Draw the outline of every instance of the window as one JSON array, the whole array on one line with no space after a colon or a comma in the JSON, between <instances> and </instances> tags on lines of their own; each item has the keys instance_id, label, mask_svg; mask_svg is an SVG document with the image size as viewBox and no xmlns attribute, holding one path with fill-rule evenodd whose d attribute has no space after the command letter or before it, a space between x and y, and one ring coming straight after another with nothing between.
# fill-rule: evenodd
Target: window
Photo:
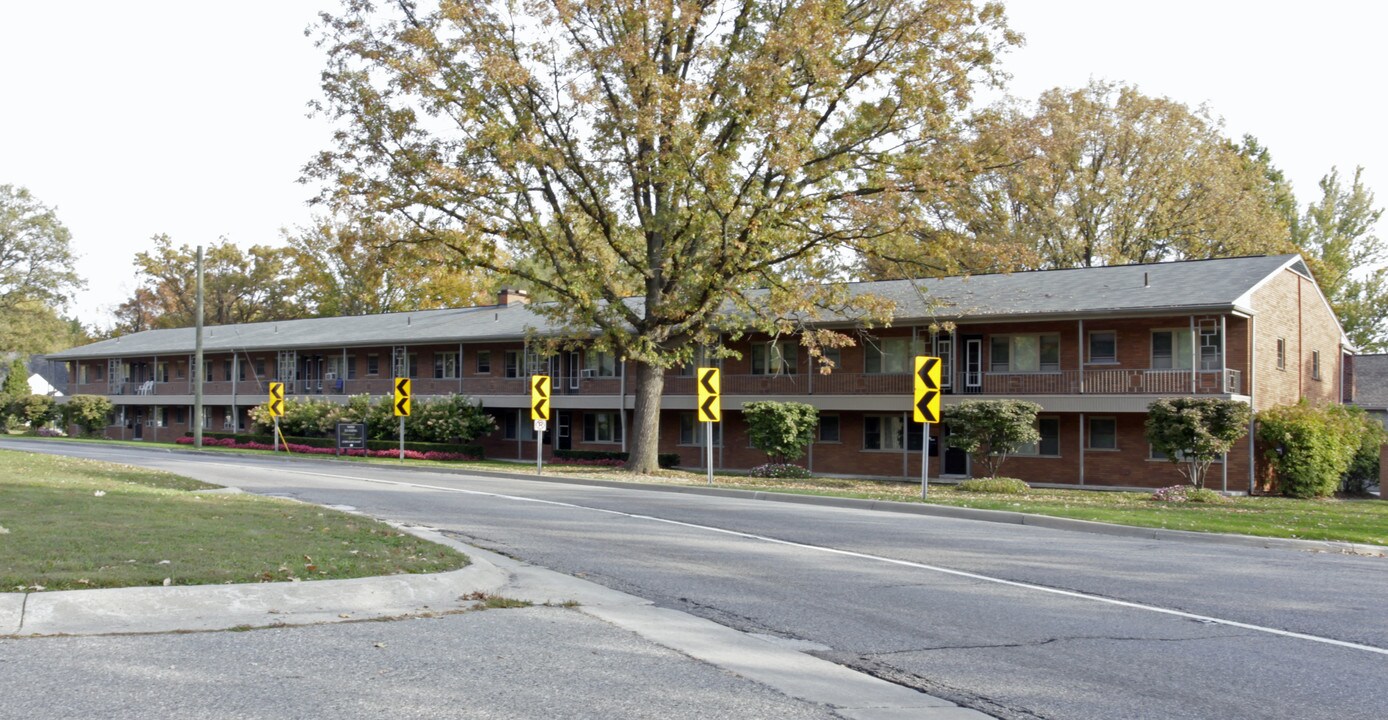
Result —
<instances>
[{"instance_id":1,"label":"window","mask_svg":"<svg viewBox=\"0 0 1388 720\"><path fill-rule=\"evenodd\" d=\"M923 424L912 421L906 422L901 415L869 415L864 417L864 450L898 450L919 451L923 445Z\"/></svg>"},{"instance_id":2,"label":"window","mask_svg":"<svg viewBox=\"0 0 1388 720\"><path fill-rule=\"evenodd\" d=\"M1098 331L1089 333L1089 358L1088 362L1095 364L1116 363L1116 331Z\"/></svg>"},{"instance_id":3,"label":"window","mask_svg":"<svg viewBox=\"0 0 1388 720\"><path fill-rule=\"evenodd\" d=\"M78 371L78 384L89 384L89 370L88 366L79 363L77 367Z\"/></svg>"},{"instance_id":4,"label":"window","mask_svg":"<svg viewBox=\"0 0 1388 720\"><path fill-rule=\"evenodd\" d=\"M1312 351L1312 368L1311 377L1315 380L1322 380L1320 358L1320 351Z\"/></svg>"},{"instance_id":5,"label":"window","mask_svg":"<svg viewBox=\"0 0 1388 720\"><path fill-rule=\"evenodd\" d=\"M1167 455L1149 445L1149 458L1153 460L1160 460L1164 461L1168 459ZM1176 458L1179 463L1185 461L1185 453L1181 451L1177 451ZM1212 462L1223 463L1223 457L1221 456L1216 456Z\"/></svg>"},{"instance_id":6,"label":"window","mask_svg":"<svg viewBox=\"0 0 1388 720\"><path fill-rule=\"evenodd\" d=\"M156 364L156 380L161 383L165 383L169 382L169 362L160 362Z\"/></svg>"},{"instance_id":7,"label":"window","mask_svg":"<svg viewBox=\"0 0 1388 720\"><path fill-rule=\"evenodd\" d=\"M756 343L751 346L751 373L755 375L792 374L796 372L797 360L796 347L790 343Z\"/></svg>"},{"instance_id":8,"label":"window","mask_svg":"<svg viewBox=\"0 0 1388 720\"><path fill-rule=\"evenodd\" d=\"M525 409L518 409L514 411L505 412L501 415L500 424L503 429L503 438L510 440L535 440L533 422L529 420L529 411Z\"/></svg>"},{"instance_id":9,"label":"window","mask_svg":"<svg viewBox=\"0 0 1388 720\"><path fill-rule=\"evenodd\" d=\"M182 425L186 423L186 412L184 407L177 407L173 409L173 417L172 422L178 425Z\"/></svg>"},{"instance_id":10,"label":"window","mask_svg":"<svg viewBox=\"0 0 1388 720\"><path fill-rule=\"evenodd\" d=\"M357 365L355 355L350 355L346 357L346 373L347 379L357 379Z\"/></svg>"},{"instance_id":11,"label":"window","mask_svg":"<svg viewBox=\"0 0 1388 720\"><path fill-rule=\"evenodd\" d=\"M506 378L517 378L521 376L521 351L517 350L506 350L504 354L504 373Z\"/></svg>"},{"instance_id":12,"label":"window","mask_svg":"<svg viewBox=\"0 0 1388 720\"><path fill-rule=\"evenodd\" d=\"M1276 348L1276 369L1285 371L1286 367L1286 342L1285 338L1278 338Z\"/></svg>"},{"instance_id":13,"label":"window","mask_svg":"<svg viewBox=\"0 0 1388 720\"><path fill-rule=\"evenodd\" d=\"M181 380L185 378L185 365L183 361L178 361L175 365L175 379Z\"/></svg>"},{"instance_id":14,"label":"window","mask_svg":"<svg viewBox=\"0 0 1388 720\"><path fill-rule=\"evenodd\" d=\"M818 441L824 443L837 443L841 442L840 417L837 415L821 415L819 419L818 434Z\"/></svg>"},{"instance_id":15,"label":"window","mask_svg":"<svg viewBox=\"0 0 1388 720\"><path fill-rule=\"evenodd\" d=\"M491 370L491 351L486 350L476 352L476 374L490 374Z\"/></svg>"},{"instance_id":16,"label":"window","mask_svg":"<svg viewBox=\"0 0 1388 720\"><path fill-rule=\"evenodd\" d=\"M937 336L935 340L935 355L941 359L941 387L946 388L952 387L953 363L953 340L949 337Z\"/></svg>"},{"instance_id":17,"label":"window","mask_svg":"<svg viewBox=\"0 0 1388 720\"><path fill-rule=\"evenodd\" d=\"M990 371L995 372L1059 372L1060 341L1058 333L1047 335L1016 335L992 336L990 340Z\"/></svg>"},{"instance_id":18,"label":"window","mask_svg":"<svg viewBox=\"0 0 1388 720\"><path fill-rule=\"evenodd\" d=\"M589 350L584 353L585 367L585 376L613 378L621 375L621 366L614 355L607 351Z\"/></svg>"},{"instance_id":19,"label":"window","mask_svg":"<svg viewBox=\"0 0 1388 720\"><path fill-rule=\"evenodd\" d=\"M821 357L819 363L820 367L828 366L837 371L842 369L842 356L841 349L837 347L823 347L820 349ZM817 372L819 367L811 368L811 372Z\"/></svg>"},{"instance_id":20,"label":"window","mask_svg":"<svg viewBox=\"0 0 1388 720\"><path fill-rule=\"evenodd\" d=\"M379 365L380 359L378 354L367 354L367 361L366 374L369 376L375 376L379 375Z\"/></svg>"},{"instance_id":21,"label":"window","mask_svg":"<svg viewBox=\"0 0 1388 720\"><path fill-rule=\"evenodd\" d=\"M434 353L434 373L433 377L436 379L454 379L459 378L458 353L454 352Z\"/></svg>"},{"instance_id":22,"label":"window","mask_svg":"<svg viewBox=\"0 0 1388 720\"><path fill-rule=\"evenodd\" d=\"M228 359L222 361L224 381L229 382L232 380L232 361Z\"/></svg>"},{"instance_id":23,"label":"window","mask_svg":"<svg viewBox=\"0 0 1388 720\"><path fill-rule=\"evenodd\" d=\"M1088 439L1087 448L1094 450L1117 450L1117 439L1116 418L1108 417L1093 417L1088 419Z\"/></svg>"},{"instance_id":24,"label":"window","mask_svg":"<svg viewBox=\"0 0 1388 720\"><path fill-rule=\"evenodd\" d=\"M240 362L236 362L237 371L238 375L238 381L246 381L246 367L245 363Z\"/></svg>"},{"instance_id":25,"label":"window","mask_svg":"<svg viewBox=\"0 0 1388 720\"><path fill-rule=\"evenodd\" d=\"M622 439L620 418L618 412L594 412L584 414L584 441L591 443L620 443Z\"/></svg>"},{"instance_id":26,"label":"window","mask_svg":"<svg viewBox=\"0 0 1388 720\"><path fill-rule=\"evenodd\" d=\"M214 376L214 362L211 360L205 360L204 362L202 378L204 378L202 382L209 382Z\"/></svg>"},{"instance_id":27,"label":"window","mask_svg":"<svg viewBox=\"0 0 1388 720\"><path fill-rule=\"evenodd\" d=\"M1212 319L1205 319L1200 321L1199 328L1199 344L1200 366L1201 370L1218 370L1222 368L1220 325Z\"/></svg>"},{"instance_id":28,"label":"window","mask_svg":"<svg viewBox=\"0 0 1388 720\"><path fill-rule=\"evenodd\" d=\"M1152 369L1192 369L1192 358L1191 333L1186 330L1162 330L1152 332Z\"/></svg>"},{"instance_id":29,"label":"window","mask_svg":"<svg viewBox=\"0 0 1388 720\"><path fill-rule=\"evenodd\" d=\"M150 426L160 428L167 427L165 420L165 415L164 408L157 406L152 407L151 417L149 423Z\"/></svg>"},{"instance_id":30,"label":"window","mask_svg":"<svg viewBox=\"0 0 1388 720\"><path fill-rule=\"evenodd\" d=\"M1037 443L1018 446L1013 454L1021 456L1060 456L1059 429L1059 419L1054 417L1040 417L1037 422L1037 427L1041 437Z\"/></svg>"},{"instance_id":31,"label":"window","mask_svg":"<svg viewBox=\"0 0 1388 720\"><path fill-rule=\"evenodd\" d=\"M680 445L704 447L707 434L705 423L698 422L694 412L681 412L680 417ZM710 424L713 426L713 444L716 448L722 445L722 422Z\"/></svg>"},{"instance_id":32,"label":"window","mask_svg":"<svg viewBox=\"0 0 1388 720\"><path fill-rule=\"evenodd\" d=\"M919 343L915 348L910 338L900 337L896 338L883 338L865 343L865 372L871 374L910 374L913 370L913 354L922 354Z\"/></svg>"},{"instance_id":33,"label":"window","mask_svg":"<svg viewBox=\"0 0 1388 720\"><path fill-rule=\"evenodd\" d=\"M256 358L254 367L256 376L260 378L266 377L266 362L265 358Z\"/></svg>"},{"instance_id":34,"label":"window","mask_svg":"<svg viewBox=\"0 0 1388 720\"><path fill-rule=\"evenodd\" d=\"M407 377L412 378L418 378L418 353L408 353L407 358Z\"/></svg>"}]
</instances>

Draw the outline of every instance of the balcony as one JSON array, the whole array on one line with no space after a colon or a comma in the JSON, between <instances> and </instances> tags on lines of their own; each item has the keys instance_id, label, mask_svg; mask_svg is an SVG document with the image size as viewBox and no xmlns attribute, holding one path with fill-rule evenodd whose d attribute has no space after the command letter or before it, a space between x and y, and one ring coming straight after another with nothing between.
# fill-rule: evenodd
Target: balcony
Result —
<instances>
[{"instance_id":1,"label":"balcony","mask_svg":"<svg viewBox=\"0 0 1388 720\"><path fill-rule=\"evenodd\" d=\"M1081 394L1142 395L1238 394L1243 392L1241 372L1235 369L1202 371L1154 369L1088 369L1083 371L1067 371L1026 373L964 372L955 373L952 384L946 387L946 393L1012 396L1017 395L1077 395ZM724 395L907 395L913 393L912 376L908 374L874 374L835 373L810 377L804 375L722 375L721 390ZM664 392L671 395L687 395L696 393L694 377L667 377Z\"/></svg>"}]
</instances>

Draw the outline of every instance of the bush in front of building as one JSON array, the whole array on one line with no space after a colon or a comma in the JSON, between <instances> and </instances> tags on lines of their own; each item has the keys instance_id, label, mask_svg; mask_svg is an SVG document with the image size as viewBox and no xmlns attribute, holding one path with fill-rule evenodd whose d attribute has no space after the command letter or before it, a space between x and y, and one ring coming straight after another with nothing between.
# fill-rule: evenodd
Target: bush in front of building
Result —
<instances>
[{"instance_id":1,"label":"bush in front of building","mask_svg":"<svg viewBox=\"0 0 1388 720\"><path fill-rule=\"evenodd\" d=\"M996 477L1007 456L1015 451L1019 446L1040 441L1040 435L1037 425L1037 415L1042 407L1035 403L1017 400L975 400L944 408L943 419L950 429L949 445L969 453L974 460L987 471L989 477Z\"/></svg>"},{"instance_id":2,"label":"bush in front of building","mask_svg":"<svg viewBox=\"0 0 1388 720\"><path fill-rule=\"evenodd\" d=\"M1148 406L1148 415L1145 426L1147 439L1154 451L1164 454L1194 488L1202 488L1210 466L1232 448L1233 444L1246 435L1252 409L1247 403L1228 399L1192 397L1159 398Z\"/></svg>"},{"instance_id":3,"label":"bush in front of building","mask_svg":"<svg viewBox=\"0 0 1388 720\"><path fill-rule=\"evenodd\" d=\"M17 413L22 420L28 423L30 427L35 429L47 426L61 419L62 411L53 398L47 395L31 394L16 403Z\"/></svg>"},{"instance_id":4,"label":"bush in front of building","mask_svg":"<svg viewBox=\"0 0 1388 720\"><path fill-rule=\"evenodd\" d=\"M1328 497L1340 487L1366 442L1375 442L1382 439L1381 428L1374 428L1361 409L1344 406L1312 407L1304 401L1298 404L1268 409L1258 413L1258 439L1264 443L1265 457L1274 472L1278 490L1285 495L1299 498Z\"/></svg>"},{"instance_id":5,"label":"bush in front of building","mask_svg":"<svg viewBox=\"0 0 1388 720\"><path fill-rule=\"evenodd\" d=\"M383 441L399 439L399 418L394 415L392 398L388 396L374 399L367 394L350 397L346 405L320 400L287 399L279 424L281 433L287 436L310 438L333 437L339 422L366 422L368 439ZM480 405L463 396L454 395L444 398L412 401L411 415L405 418L405 439L410 442L466 444L496 429L495 420L483 411ZM270 416L266 404L250 409L254 433L269 436L274 426L274 419Z\"/></svg>"},{"instance_id":6,"label":"bush in front of building","mask_svg":"<svg viewBox=\"0 0 1388 720\"><path fill-rule=\"evenodd\" d=\"M86 436L97 436L107 425L114 407L110 400L102 396L88 395L75 395L63 406L66 422L77 427L80 434Z\"/></svg>"},{"instance_id":7,"label":"bush in front of building","mask_svg":"<svg viewBox=\"0 0 1388 720\"><path fill-rule=\"evenodd\" d=\"M407 441L404 448L408 451L427 453L454 453L480 459L485 455L482 445L465 443L436 443ZM220 445L225 445L225 441L230 440L240 444L253 443L274 446L274 438L272 434L244 434L204 431L204 440L218 440ZM323 449L336 449L336 437L306 437L285 435L282 440L292 445L300 445ZM373 440L367 439L367 449L385 451L400 449L398 439L386 440ZM191 442L192 435L190 431L176 443L185 444Z\"/></svg>"},{"instance_id":8,"label":"bush in front of building","mask_svg":"<svg viewBox=\"0 0 1388 720\"><path fill-rule=\"evenodd\" d=\"M742 407L743 418L747 425L750 444L765 453L772 462L786 463L804 456L807 448L813 440L818 423L818 410L813 405L795 402L760 401L744 403Z\"/></svg>"},{"instance_id":9,"label":"bush in front of building","mask_svg":"<svg viewBox=\"0 0 1388 720\"><path fill-rule=\"evenodd\" d=\"M751 477L789 479L803 479L813 477L808 469L797 465L786 463L768 463L753 468L749 473Z\"/></svg>"},{"instance_id":10,"label":"bush in front of building","mask_svg":"<svg viewBox=\"0 0 1388 720\"><path fill-rule=\"evenodd\" d=\"M624 463L628 460L629 454L624 452L610 451L575 450L555 450L554 457L561 460L588 461L617 461ZM669 468L677 466L680 462L680 455L676 453L659 453L657 457L659 466L663 468Z\"/></svg>"},{"instance_id":11,"label":"bush in front of building","mask_svg":"<svg viewBox=\"0 0 1388 720\"><path fill-rule=\"evenodd\" d=\"M964 480L957 485L957 489L964 492L1004 494L1026 494L1030 492L1030 486L1022 480L1013 478L992 477L988 478L979 478Z\"/></svg>"},{"instance_id":12,"label":"bush in front of building","mask_svg":"<svg viewBox=\"0 0 1388 720\"><path fill-rule=\"evenodd\" d=\"M1341 480L1340 491L1351 495L1359 495L1365 493L1371 487L1378 484L1380 472L1380 451L1383 444L1388 441L1388 433L1380 422L1372 418L1360 408L1353 406L1339 406L1341 412L1349 414L1348 422L1356 426L1361 434L1360 441L1348 467Z\"/></svg>"},{"instance_id":13,"label":"bush in front of building","mask_svg":"<svg viewBox=\"0 0 1388 720\"><path fill-rule=\"evenodd\" d=\"M1159 489L1149 498L1154 501L1176 503L1204 503L1215 504L1227 502L1228 498L1211 489L1197 488L1191 485L1177 485Z\"/></svg>"}]
</instances>

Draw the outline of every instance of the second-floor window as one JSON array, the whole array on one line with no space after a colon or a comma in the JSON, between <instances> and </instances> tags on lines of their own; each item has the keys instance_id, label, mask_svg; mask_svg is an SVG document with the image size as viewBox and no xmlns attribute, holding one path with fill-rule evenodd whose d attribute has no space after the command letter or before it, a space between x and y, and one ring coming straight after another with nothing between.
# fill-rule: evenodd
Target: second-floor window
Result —
<instances>
[{"instance_id":1,"label":"second-floor window","mask_svg":"<svg viewBox=\"0 0 1388 720\"><path fill-rule=\"evenodd\" d=\"M1089 355L1088 362L1095 364L1111 364L1117 362L1116 350L1117 344L1115 331L1097 331L1089 333L1088 349Z\"/></svg>"},{"instance_id":2,"label":"second-floor window","mask_svg":"<svg viewBox=\"0 0 1388 720\"><path fill-rule=\"evenodd\" d=\"M610 378L620 376L621 366L613 353L606 351L589 350L584 353L585 374L591 377L603 377Z\"/></svg>"},{"instance_id":3,"label":"second-floor window","mask_svg":"<svg viewBox=\"0 0 1388 720\"><path fill-rule=\"evenodd\" d=\"M459 377L458 370L459 353L454 352L443 352L434 354L434 379L455 379Z\"/></svg>"},{"instance_id":4,"label":"second-floor window","mask_svg":"<svg viewBox=\"0 0 1388 720\"><path fill-rule=\"evenodd\" d=\"M797 361L796 347L789 343L756 343L751 346L751 374L758 375L795 374Z\"/></svg>"},{"instance_id":5,"label":"second-floor window","mask_svg":"<svg viewBox=\"0 0 1388 720\"><path fill-rule=\"evenodd\" d=\"M1056 372L1060 370L1060 339L1058 334L1039 335L1027 334L1025 335L993 335L990 341L990 371L995 372Z\"/></svg>"},{"instance_id":6,"label":"second-floor window","mask_svg":"<svg viewBox=\"0 0 1388 720\"><path fill-rule=\"evenodd\" d=\"M1286 342L1285 338L1278 338L1276 346L1276 368L1279 370L1286 370Z\"/></svg>"},{"instance_id":7,"label":"second-floor window","mask_svg":"<svg viewBox=\"0 0 1388 720\"><path fill-rule=\"evenodd\" d=\"M1159 330L1152 333L1152 344L1151 365L1152 369L1192 369L1192 356L1191 333L1187 330Z\"/></svg>"},{"instance_id":8,"label":"second-floor window","mask_svg":"<svg viewBox=\"0 0 1388 720\"><path fill-rule=\"evenodd\" d=\"M506 350L504 356L504 363L505 377L510 378L516 378L520 377L521 371L521 351L517 350Z\"/></svg>"},{"instance_id":9,"label":"second-floor window","mask_svg":"<svg viewBox=\"0 0 1388 720\"><path fill-rule=\"evenodd\" d=\"M490 374L491 370L491 351L487 350L482 350L475 353L476 361L476 368L475 372L478 374Z\"/></svg>"},{"instance_id":10,"label":"second-floor window","mask_svg":"<svg viewBox=\"0 0 1388 720\"><path fill-rule=\"evenodd\" d=\"M922 353L913 353L912 339L903 337L883 338L866 341L864 345L865 361L865 374L904 374L913 372L913 355Z\"/></svg>"},{"instance_id":11,"label":"second-floor window","mask_svg":"<svg viewBox=\"0 0 1388 720\"><path fill-rule=\"evenodd\" d=\"M1322 380L1320 354L1319 351L1312 351L1312 358L1311 377L1315 380Z\"/></svg>"}]
</instances>

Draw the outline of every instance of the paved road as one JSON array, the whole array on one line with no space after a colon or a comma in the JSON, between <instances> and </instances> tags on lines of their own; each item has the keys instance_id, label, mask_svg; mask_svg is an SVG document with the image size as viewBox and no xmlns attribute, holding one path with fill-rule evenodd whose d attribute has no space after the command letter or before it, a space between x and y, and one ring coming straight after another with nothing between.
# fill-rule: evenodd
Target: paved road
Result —
<instances>
[{"instance_id":1,"label":"paved road","mask_svg":"<svg viewBox=\"0 0 1388 720\"><path fill-rule=\"evenodd\" d=\"M819 655L1005 718L1382 718L1388 705L1388 561L1378 558L1131 539L932 517L392 469L388 466L290 462L258 458L189 456L65 444L64 452L146 465L260 492L358 508L374 515L450 529L467 541L748 631L803 641Z\"/></svg>"}]
</instances>

